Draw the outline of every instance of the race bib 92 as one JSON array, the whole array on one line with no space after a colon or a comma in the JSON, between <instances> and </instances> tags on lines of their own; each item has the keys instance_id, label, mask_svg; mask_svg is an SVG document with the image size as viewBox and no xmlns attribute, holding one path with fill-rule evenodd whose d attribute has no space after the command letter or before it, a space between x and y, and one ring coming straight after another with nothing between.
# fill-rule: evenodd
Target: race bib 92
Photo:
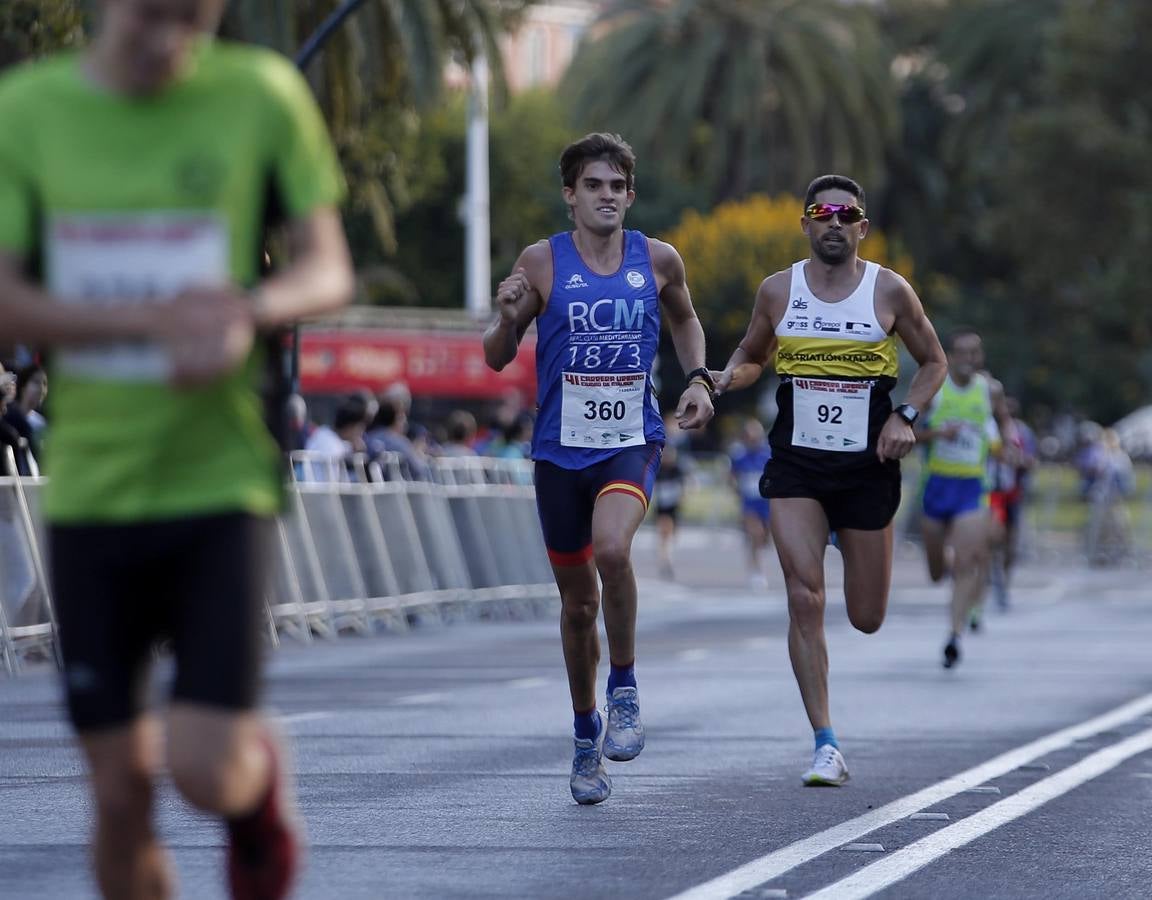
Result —
<instances>
[{"instance_id":1,"label":"race bib 92","mask_svg":"<svg viewBox=\"0 0 1152 900\"><path fill-rule=\"evenodd\" d=\"M204 212L160 212L103 214L56 214L48 221L46 234L47 286L51 293L67 305L110 308L159 302L193 286L218 286L227 283L229 272L229 245L227 227L219 217ZM167 380L171 366L165 349L154 344L140 341L67 348L55 354L57 368L68 375L104 380L157 382Z\"/></svg>"},{"instance_id":2,"label":"race bib 92","mask_svg":"<svg viewBox=\"0 0 1152 900\"><path fill-rule=\"evenodd\" d=\"M794 446L838 452L859 452L867 448L871 386L866 383L826 379L792 378L794 422L792 441Z\"/></svg>"}]
</instances>

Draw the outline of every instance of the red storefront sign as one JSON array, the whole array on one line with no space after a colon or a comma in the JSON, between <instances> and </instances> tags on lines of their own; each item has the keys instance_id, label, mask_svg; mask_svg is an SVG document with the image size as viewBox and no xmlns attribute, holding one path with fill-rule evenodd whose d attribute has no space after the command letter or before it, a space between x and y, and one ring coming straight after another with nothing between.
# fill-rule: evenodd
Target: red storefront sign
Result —
<instances>
[{"instance_id":1,"label":"red storefront sign","mask_svg":"<svg viewBox=\"0 0 1152 900\"><path fill-rule=\"evenodd\" d=\"M499 373L489 368L485 361L480 335L433 332L405 332L381 330L358 331L304 331L301 336L300 361L300 384L302 392L316 394L346 393L365 387L377 392L398 381L405 382L415 396L475 398L499 398L513 388L520 389L531 402L535 396L534 338L526 337L515 360Z\"/></svg>"}]
</instances>

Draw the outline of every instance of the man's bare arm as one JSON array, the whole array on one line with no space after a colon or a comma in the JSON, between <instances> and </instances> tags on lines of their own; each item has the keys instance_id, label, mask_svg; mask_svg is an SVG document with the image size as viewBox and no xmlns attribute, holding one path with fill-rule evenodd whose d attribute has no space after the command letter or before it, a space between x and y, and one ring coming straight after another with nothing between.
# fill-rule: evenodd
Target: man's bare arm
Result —
<instances>
[{"instance_id":1,"label":"man's bare arm","mask_svg":"<svg viewBox=\"0 0 1152 900\"><path fill-rule=\"evenodd\" d=\"M685 374L706 366L706 356L704 331L692 304L683 262L678 252L670 244L650 239L649 244L654 267L665 282L660 292L660 301L678 359ZM704 426L715 415L709 386L693 378L681 396L674 414L682 429L690 430Z\"/></svg>"},{"instance_id":2,"label":"man's bare arm","mask_svg":"<svg viewBox=\"0 0 1152 900\"><path fill-rule=\"evenodd\" d=\"M534 318L543 311L544 295L551 280L551 252L546 242L541 241L525 249L514 264L512 273L499 284L495 295L496 317L483 336L483 344L487 365L496 371L500 371L516 357L521 340Z\"/></svg>"},{"instance_id":3,"label":"man's bare arm","mask_svg":"<svg viewBox=\"0 0 1152 900\"><path fill-rule=\"evenodd\" d=\"M56 302L46 291L25 277L22 258L0 250L0 318L4 323L4 331L7 339L33 345L88 344L119 340L145 339L155 334L157 315L155 309L144 306L127 306L93 307Z\"/></svg>"},{"instance_id":4,"label":"man's bare arm","mask_svg":"<svg viewBox=\"0 0 1152 900\"><path fill-rule=\"evenodd\" d=\"M758 289L750 322L746 333L717 380L717 392L743 389L755 383L761 376L765 367L771 362L776 348L775 324L771 313L773 298L782 285L785 292L787 286L780 278L786 273L778 273L764 280Z\"/></svg>"},{"instance_id":5,"label":"man's bare arm","mask_svg":"<svg viewBox=\"0 0 1152 900\"><path fill-rule=\"evenodd\" d=\"M331 207L324 207L287 225L288 265L260 283L253 295L253 309L256 328L273 328L307 317L334 311L348 304L352 298L355 284L352 262L338 211Z\"/></svg>"},{"instance_id":6,"label":"man's bare arm","mask_svg":"<svg viewBox=\"0 0 1152 900\"><path fill-rule=\"evenodd\" d=\"M666 281L659 297L681 368L686 373L705 365L705 337L703 329L692 304L686 281L685 267L677 251L666 243L651 240L651 246L654 265Z\"/></svg>"},{"instance_id":7,"label":"man's bare arm","mask_svg":"<svg viewBox=\"0 0 1152 900\"><path fill-rule=\"evenodd\" d=\"M0 253L0 315L5 323L5 333L19 342L46 346L92 344L124 340L160 340L169 343L179 342L182 336L203 337L199 329L217 308L247 308L255 327L274 327L301 317L335 310L350 301L354 282L350 258L337 211L324 208L288 225L288 242L292 257L288 266L261 284L251 297L239 287L192 287L165 302L144 304L126 303L95 306L62 302L24 276L22 261L13 254Z\"/></svg>"},{"instance_id":8,"label":"man's bare arm","mask_svg":"<svg viewBox=\"0 0 1152 900\"><path fill-rule=\"evenodd\" d=\"M881 274L882 282L878 282L878 290L883 290L883 302L894 314L893 329L903 342L918 366L904 401L923 413L941 386L947 374L947 359L934 329L925 314L921 302L907 281L895 273L885 270ZM903 458L916 443L916 436L912 428L899 416L891 415L882 428L877 442L877 455L880 460Z\"/></svg>"},{"instance_id":9,"label":"man's bare arm","mask_svg":"<svg viewBox=\"0 0 1152 900\"><path fill-rule=\"evenodd\" d=\"M947 373L947 359L934 328L926 316L920 300L906 280L894 273L888 273L890 278L895 279L888 291L895 317L893 328L919 367L913 378L903 402L922 412L926 410L943 383Z\"/></svg>"}]
</instances>

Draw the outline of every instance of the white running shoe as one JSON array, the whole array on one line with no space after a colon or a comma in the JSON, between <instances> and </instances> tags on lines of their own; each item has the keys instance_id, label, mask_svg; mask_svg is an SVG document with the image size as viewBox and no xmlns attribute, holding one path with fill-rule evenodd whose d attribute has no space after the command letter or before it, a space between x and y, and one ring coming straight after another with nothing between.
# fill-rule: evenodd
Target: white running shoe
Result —
<instances>
[{"instance_id":1,"label":"white running shoe","mask_svg":"<svg viewBox=\"0 0 1152 900\"><path fill-rule=\"evenodd\" d=\"M603 720L599 715L599 732L596 739L574 738L574 754L570 779L571 794L578 804L587 805L599 803L607 799L611 792L611 780L602 761L603 745L607 729Z\"/></svg>"},{"instance_id":2,"label":"white running shoe","mask_svg":"<svg viewBox=\"0 0 1152 900\"><path fill-rule=\"evenodd\" d=\"M644 727L640 719L638 701L638 690L634 687L618 687L607 696L607 726L604 744L604 755L609 759L615 761L628 761L634 759L643 750L645 743Z\"/></svg>"},{"instance_id":3,"label":"white running shoe","mask_svg":"<svg viewBox=\"0 0 1152 900\"><path fill-rule=\"evenodd\" d=\"M838 749L830 744L824 744L816 750L812 767L802 775L803 783L807 786L840 786L849 780L849 775L844 758Z\"/></svg>"}]
</instances>

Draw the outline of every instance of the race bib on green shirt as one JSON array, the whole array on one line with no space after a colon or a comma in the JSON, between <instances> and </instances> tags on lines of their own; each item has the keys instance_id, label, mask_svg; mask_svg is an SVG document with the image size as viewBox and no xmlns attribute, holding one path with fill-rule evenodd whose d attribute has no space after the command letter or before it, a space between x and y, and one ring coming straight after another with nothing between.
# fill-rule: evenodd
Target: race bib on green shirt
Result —
<instances>
[{"instance_id":1,"label":"race bib on green shirt","mask_svg":"<svg viewBox=\"0 0 1152 900\"><path fill-rule=\"evenodd\" d=\"M146 304L168 299L193 286L220 286L228 283L229 245L226 225L218 215L180 212L140 214L59 214L52 217L46 239L49 290L68 305L109 308ZM110 381L167 381L172 367L165 349L153 343L142 341L62 348L55 359L61 374Z\"/></svg>"}]
</instances>

